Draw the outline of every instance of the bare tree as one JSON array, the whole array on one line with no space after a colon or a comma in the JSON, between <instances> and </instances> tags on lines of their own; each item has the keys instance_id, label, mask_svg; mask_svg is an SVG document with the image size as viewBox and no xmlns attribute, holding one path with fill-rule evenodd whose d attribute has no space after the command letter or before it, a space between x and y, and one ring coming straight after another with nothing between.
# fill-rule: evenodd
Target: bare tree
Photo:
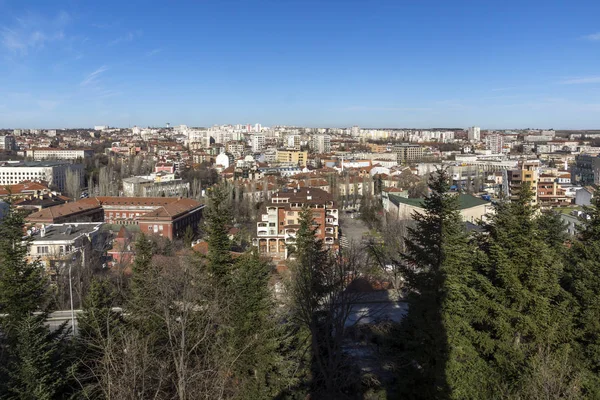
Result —
<instances>
[{"instance_id":1,"label":"bare tree","mask_svg":"<svg viewBox=\"0 0 600 400\"><path fill-rule=\"evenodd\" d=\"M71 169L66 169L66 184L67 194L76 201L80 198L81 193L81 189L82 177L80 171L75 171Z\"/></svg>"}]
</instances>

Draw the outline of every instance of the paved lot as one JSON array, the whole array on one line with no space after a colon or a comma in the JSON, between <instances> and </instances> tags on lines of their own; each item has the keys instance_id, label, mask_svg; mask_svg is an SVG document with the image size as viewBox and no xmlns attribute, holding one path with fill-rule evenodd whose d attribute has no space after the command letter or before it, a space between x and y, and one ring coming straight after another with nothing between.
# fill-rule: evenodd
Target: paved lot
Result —
<instances>
[{"instance_id":1,"label":"paved lot","mask_svg":"<svg viewBox=\"0 0 600 400\"><path fill-rule=\"evenodd\" d=\"M342 234L347 240L349 242L359 243L362 239L363 235L369 231L367 227L360 219L356 218L352 218L343 211L340 217L340 225L342 230Z\"/></svg>"}]
</instances>

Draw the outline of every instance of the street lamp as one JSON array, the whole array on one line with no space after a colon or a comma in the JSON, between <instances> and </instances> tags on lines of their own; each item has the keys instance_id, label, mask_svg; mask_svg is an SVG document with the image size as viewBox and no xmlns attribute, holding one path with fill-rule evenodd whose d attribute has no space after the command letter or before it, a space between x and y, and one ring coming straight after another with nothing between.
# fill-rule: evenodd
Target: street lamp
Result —
<instances>
[{"instance_id":1,"label":"street lamp","mask_svg":"<svg viewBox=\"0 0 600 400\"><path fill-rule=\"evenodd\" d=\"M69 280L70 298L71 315L72 329L72 335L74 338L75 334L75 318L73 300L72 279L71 275L72 269L72 263L70 263L69 266L69 273L68 271L69 276Z\"/></svg>"}]
</instances>

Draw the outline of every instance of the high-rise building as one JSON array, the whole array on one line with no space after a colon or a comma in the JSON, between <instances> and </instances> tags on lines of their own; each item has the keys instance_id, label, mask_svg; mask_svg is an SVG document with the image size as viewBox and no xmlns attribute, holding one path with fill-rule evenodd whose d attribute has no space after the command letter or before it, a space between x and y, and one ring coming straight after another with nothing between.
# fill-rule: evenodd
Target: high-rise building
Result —
<instances>
[{"instance_id":1,"label":"high-rise building","mask_svg":"<svg viewBox=\"0 0 600 400\"><path fill-rule=\"evenodd\" d=\"M508 176L510 185L510 193L511 199L517 199L523 183L528 183L533 194L531 202L532 205L537 205L538 201L538 194L537 189L539 181L539 176L540 160L528 160L520 162L519 169L509 171Z\"/></svg>"},{"instance_id":2,"label":"high-rise building","mask_svg":"<svg viewBox=\"0 0 600 400\"><path fill-rule=\"evenodd\" d=\"M393 146L392 151L397 154L397 162L400 164L421 159L423 155L423 149L421 146L417 145L403 143L398 145Z\"/></svg>"},{"instance_id":3,"label":"high-rise building","mask_svg":"<svg viewBox=\"0 0 600 400\"><path fill-rule=\"evenodd\" d=\"M0 136L0 151L12 151L16 150L16 144L14 136L10 135L5 135L7 136Z\"/></svg>"},{"instance_id":4,"label":"high-rise building","mask_svg":"<svg viewBox=\"0 0 600 400\"><path fill-rule=\"evenodd\" d=\"M491 150L492 150L494 154L501 154L503 149L504 141L504 139L502 135L498 134L489 134L491 135L487 135L485 139L486 149Z\"/></svg>"},{"instance_id":5,"label":"high-rise building","mask_svg":"<svg viewBox=\"0 0 600 400\"><path fill-rule=\"evenodd\" d=\"M254 153L258 153L263 151L265 144L265 135L260 134L256 134L252 136L252 150Z\"/></svg>"},{"instance_id":6,"label":"high-rise building","mask_svg":"<svg viewBox=\"0 0 600 400\"><path fill-rule=\"evenodd\" d=\"M331 136L323 134L313 136L312 145L314 151L320 154L325 154L331 152Z\"/></svg>"},{"instance_id":7,"label":"high-rise building","mask_svg":"<svg viewBox=\"0 0 600 400\"><path fill-rule=\"evenodd\" d=\"M480 127L474 126L468 128L468 140L473 142L477 142L480 141Z\"/></svg>"}]
</instances>

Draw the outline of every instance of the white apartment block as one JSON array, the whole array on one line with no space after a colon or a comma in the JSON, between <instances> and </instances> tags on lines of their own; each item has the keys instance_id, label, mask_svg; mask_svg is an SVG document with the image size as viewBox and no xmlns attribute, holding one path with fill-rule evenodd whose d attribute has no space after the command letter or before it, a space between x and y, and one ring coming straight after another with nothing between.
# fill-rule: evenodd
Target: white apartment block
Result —
<instances>
[{"instance_id":1,"label":"white apartment block","mask_svg":"<svg viewBox=\"0 0 600 400\"><path fill-rule=\"evenodd\" d=\"M331 152L331 137L328 135L320 134L314 136L313 139L312 143L314 151L320 154L326 154Z\"/></svg>"},{"instance_id":2,"label":"white apartment block","mask_svg":"<svg viewBox=\"0 0 600 400\"><path fill-rule=\"evenodd\" d=\"M56 186L60 192L66 190L66 176L67 170L75 171L79 172L82 184L84 177L84 169L82 164L72 164L65 161L7 161L5 162L0 162L0 186L17 184L24 181L46 181L49 186Z\"/></svg>"},{"instance_id":3,"label":"white apartment block","mask_svg":"<svg viewBox=\"0 0 600 400\"><path fill-rule=\"evenodd\" d=\"M491 150L494 154L501 154L503 149L504 143L504 139L502 135L498 134L491 134L486 136L485 141L486 148L487 150Z\"/></svg>"},{"instance_id":4,"label":"white apartment block","mask_svg":"<svg viewBox=\"0 0 600 400\"><path fill-rule=\"evenodd\" d=\"M8 135L4 136L0 136L0 151L12 151L16 149L16 143L14 137L15 136Z\"/></svg>"},{"instance_id":5,"label":"white apartment block","mask_svg":"<svg viewBox=\"0 0 600 400\"><path fill-rule=\"evenodd\" d=\"M262 152L265 146L265 136L263 135L253 135L252 138L252 150L255 154L256 153Z\"/></svg>"},{"instance_id":6,"label":"white apartment block","mask_svg":"<svg viewBox=\"0 0 600 400\"><path fill-rule=\"evenodd\" d=\"M480 141L480 127L474 126L468 128L468 140L473 142L477 142Z\"/></svg>"},{"instance_id":7,"label":"white apartment block","mask_svg":"<svg viewBox=\"0 0 600 400\"><path fill-rule=\"evenodd\" d=\"M75 160L80 158L93 157L93 150L89 149L66 149L46 148L26 149L25 152L25 157L36 161L43 160Z\"/></svg>"}]
</instances>

